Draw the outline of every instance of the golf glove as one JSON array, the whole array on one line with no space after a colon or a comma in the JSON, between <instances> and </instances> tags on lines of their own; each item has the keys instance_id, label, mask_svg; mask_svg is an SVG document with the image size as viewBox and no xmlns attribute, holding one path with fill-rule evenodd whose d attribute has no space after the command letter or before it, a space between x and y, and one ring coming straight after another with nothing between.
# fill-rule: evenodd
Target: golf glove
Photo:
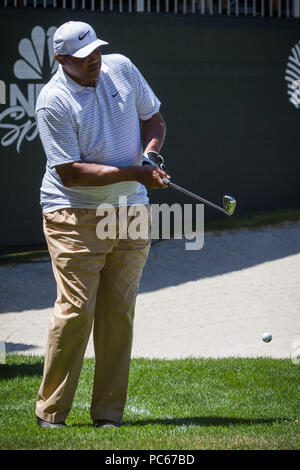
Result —
<instances>
[{"instance_id":1,"label":"golf glove","mask_svg":"<svg viewBox=\"0 0 300 470\"><path fill-rule=\"evenodd\" d=\"M142 157L142 165L146 164L150 164L153 166L157 167L162 170L165 171L166 171L166 169L164 163L164 159L158 152L154 151L147 151L149 152L145 152Z\"/></svg>"}]
</instances>

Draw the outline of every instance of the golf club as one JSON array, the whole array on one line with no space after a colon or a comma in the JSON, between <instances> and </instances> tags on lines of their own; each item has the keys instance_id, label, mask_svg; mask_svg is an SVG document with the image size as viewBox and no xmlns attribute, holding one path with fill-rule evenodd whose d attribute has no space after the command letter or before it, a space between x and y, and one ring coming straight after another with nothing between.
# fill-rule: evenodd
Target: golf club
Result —
<instances>
[{"instance_id":1,"label":"golf club","mask_svg":"<svg viewBox=\"0 0 300 470\"><path fill-rule=\"evenodd\" d=\"M227 195L223 196L223 207L221 207L195 194L190 191L183 188L172 182L168 179L166 178L162 178L163 182L170 187L179 191L195 199L216 209L229 216L231 216L234 212L236 205L236 200L232 197Z\"/></svg>"}]
</instances>

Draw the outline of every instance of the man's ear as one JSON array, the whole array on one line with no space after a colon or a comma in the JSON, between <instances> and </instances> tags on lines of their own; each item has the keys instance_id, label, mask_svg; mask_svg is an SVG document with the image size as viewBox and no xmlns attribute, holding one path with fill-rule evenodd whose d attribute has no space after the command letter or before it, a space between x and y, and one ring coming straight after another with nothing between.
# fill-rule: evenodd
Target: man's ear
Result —
<instances>
[{"instance_id":1,"label":"man's ear","mask_svg":"<svg viewBox=\"0 0 300 470\"><path fill-rule=\"evenodd\" d=\"M55 56L54 56L58 63L62 65L66 65L65 64L64 56L63 55L55 54Z\"/></svg>"}]
</instances>

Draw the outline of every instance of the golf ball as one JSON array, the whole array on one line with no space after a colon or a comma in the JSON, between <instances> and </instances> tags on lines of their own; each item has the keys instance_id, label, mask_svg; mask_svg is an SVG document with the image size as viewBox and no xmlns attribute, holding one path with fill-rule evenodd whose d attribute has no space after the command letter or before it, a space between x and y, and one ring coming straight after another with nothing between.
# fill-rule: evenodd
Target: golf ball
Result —
<instances>
[{"instance_id":1,"label":"golf ball","mask_svg":"<svg viewBox=\"0 0 300 470\"><path fill-rule=\"evenodd\" d=\"M262 339L263 341L268 343L269 342L272 340L272 334L268 332L266 332L262 335Z\"/></svg>"}]
</instances>

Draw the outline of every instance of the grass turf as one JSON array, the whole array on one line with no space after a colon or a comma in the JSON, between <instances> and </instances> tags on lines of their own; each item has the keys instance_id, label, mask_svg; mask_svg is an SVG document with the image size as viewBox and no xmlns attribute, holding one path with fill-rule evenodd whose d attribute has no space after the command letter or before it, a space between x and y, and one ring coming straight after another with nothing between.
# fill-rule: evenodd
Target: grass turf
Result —
<instances>
[{"instance_id":1,"label":"grass turf","mask_svg":"<svg viewBox=\"0 0 300 470\"><path fill-rule=\"evenodd\" d=\"M0 364L0 449L130 449L165 450L224 449L299 449L300 440L299 429L300 366L287 359L258 358L254 359L203 359L165 360L132 359L128 395L122 428L116 429L96 429L92 426L89 414L89 407L92 388L94 359L85 359L72 409L67 420L68 427L64 429L45 430L37 427L34 413L35 401L42 374L43 358L35 356L7 355L6 364Z\"/></svg>"}]
</instances>

